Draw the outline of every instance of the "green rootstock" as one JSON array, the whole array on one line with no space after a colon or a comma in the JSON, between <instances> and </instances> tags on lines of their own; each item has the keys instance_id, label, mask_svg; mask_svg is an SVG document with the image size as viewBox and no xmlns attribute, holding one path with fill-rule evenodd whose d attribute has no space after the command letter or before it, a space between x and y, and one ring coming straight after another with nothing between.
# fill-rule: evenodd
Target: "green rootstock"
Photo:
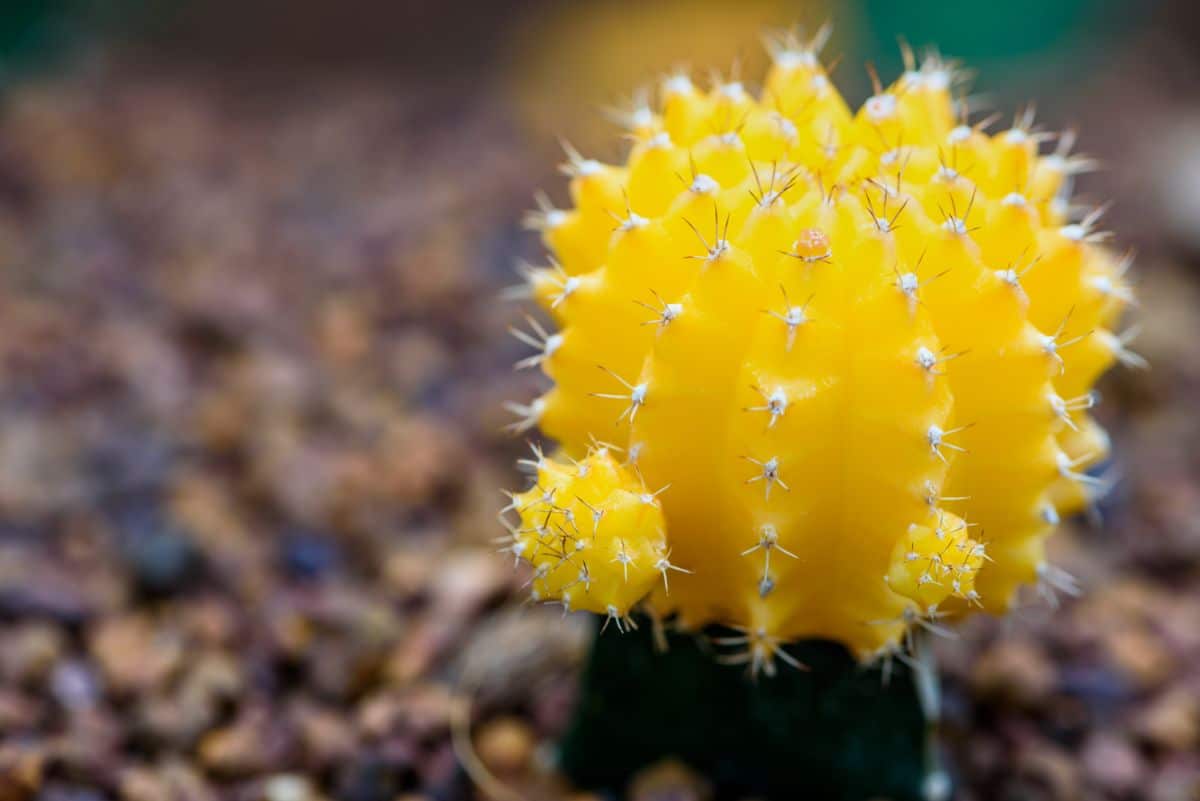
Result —
<instances>
[{"instance_id":1,"label":"green rootstock","mask_svg":"<svg viewBox=\"0 0 1200 801\"><path fill-rule=\"evenodd\" d=\"M782 669L776 676L751 679L745 668L720 664L711 639L729 635L729 630L711 629L705 638L687 633L669 633L667 652L655 651L650 625L644 620L639 629L621 635L611 629L597 636L582 682L581 695L573 722L560 747L560 767L577 786L620 794L636 771L670 757L681 760L712 782L717 798L818 799L829 801L886 798L902 801L922 799L930 763L928 730L910 669L896 662L886 685L880 668L863 668L843 645L814 639L788 646L788 653L805 664L809 670Z\"/></svg>"}]
</instances>

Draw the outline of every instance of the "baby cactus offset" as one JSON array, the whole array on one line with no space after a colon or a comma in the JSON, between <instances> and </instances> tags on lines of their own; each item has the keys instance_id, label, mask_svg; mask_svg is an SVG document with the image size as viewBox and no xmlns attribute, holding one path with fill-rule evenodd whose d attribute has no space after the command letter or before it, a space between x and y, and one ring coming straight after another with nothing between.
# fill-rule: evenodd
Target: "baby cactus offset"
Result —
<instances>
[{"instance_id":1,"label":"baby cactus offset","mask_svg":"<svg viewBox=\"0 0 1200 801\"><path fill-rule=\"evenodd\" d=\"M1060 519L1090 503L1102 482L1083 472L1108 454L1108 437L1091 416L1094 381L1115 361L1140 364L1115 326L1132 293L1124 278L1129 261L1106 248L1098 211L1070 204L1072 177L1091 163L1070 153L1074 135L1041 133L1025 112L1006 130L989 135L990 119L972 123L954 93L963 75L934 54L876 93L855 113L848 108L817 59L826 31L809 41L785 36L771 43L773 65L757 98L739 82L718 80L705 92L682 73L663 80L658 106L638 105L624 118L634 144L626 165L608 165L567 150L572 209L555 209L544 197L529 218L550 251L549 266L526 269L530 293L560 328L553 334L534 321L517 335L536 350L520 366L538 367L554 382L550 391L517 410L519 431L538 427L562 447L552 458L536 453L533 488L513 496L510 551L534 565L533 597L606 615L623 627L634 604L691 631L715 622L740 629L729 658L770 672L787 642L810 637L838 640L862 658L891 653L910 626L979 608L1002 613L1025 583L1070 590L1069 577L1046 564L1045 541Z\"/></svg>"},{"instance_id":2,"label":"baby cactus offset","mask_svg":"<svg viewBox=\"0 0 1200 801\"><path fill-rule=\"evenodd\" d=\"M525 527L514 531L512 542L505 548L519 558L524 558L534 567L533 599L551 599L561 602L565 609L583 609L605 615L620 628L633 622L628 616L630 609L650 592L659 576L672 568L668 560L663 511L654 494L645 491L631 470L617 462L605 447L597 447L580 461L566 462L547 459L538 450L530 463L536 472L536 485L525 493L513 495L512 507L520 512Z\"/></svg>"}]
</instances>

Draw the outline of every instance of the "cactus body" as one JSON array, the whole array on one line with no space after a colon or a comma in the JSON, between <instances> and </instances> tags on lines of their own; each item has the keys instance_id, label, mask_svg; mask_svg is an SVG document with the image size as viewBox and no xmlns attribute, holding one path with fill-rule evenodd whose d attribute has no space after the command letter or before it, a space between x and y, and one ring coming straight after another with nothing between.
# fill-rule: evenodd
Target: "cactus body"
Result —
<instances>
[{"instance_id":1,"label":"cactus body","mask_svg":"<svg viewBox=\"0 0 1200 801\"><path fill-rule=\"evenodd\" d=\"M911 623L977 607L1004 612L1022 584L1059 577L1045 562L1044 543L1059 518L1086 505L1097 482L1081 472L1107 455L1107 436L1089 415L1094 380L1115 361L1137 362L1113 328L1129 298L1124 261L1103 246L1094 215L1068 217L1071 175L1087 163L1069 154L1069 134L1046 156L1029 114L994 136L958 115L951 94L957 78L954 67L932 56L852 113L819 64L816 41L780 40L760 97L729 81L704 92L681 74L663 81L660 104L628 115L634 145L626 165L608 165L569 153L571 209L544 206L530 217L553 256L551 266L528 271L532 294L560 328L524 336L554 388L521 410L520 426L538 426L563 449L553 458L537 459L535 487L515 497L511 547L533 562L535 595L622 619L635 601L693 631L714 622L744 631L730 659L771 671L784 643L811 636L841 641L861 658L890 652Z\"/></svg>"}]
</instances>

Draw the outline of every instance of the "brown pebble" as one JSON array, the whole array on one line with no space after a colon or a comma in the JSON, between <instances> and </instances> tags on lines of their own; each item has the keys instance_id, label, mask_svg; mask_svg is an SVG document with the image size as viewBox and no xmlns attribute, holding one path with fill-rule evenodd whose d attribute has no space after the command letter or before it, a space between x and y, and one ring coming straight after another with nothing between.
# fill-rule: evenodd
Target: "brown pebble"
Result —
<instances>
[{"instance_id":1,"label":"brown pebble","mask_svg":"<svg viewBox=\"0 0 1200 801\"><path fill-rule=\"evenodd\" d=\"M230 775L251 773L261 768L262 764L256 755L256 741L252 733L241 727L231 726L210 733L200 742L199 757L205 767L219 775Z\"/></svg>"},{"instance_id":2,"label":"brown pebble","mask_svg":"<svg viewBox=\"0 0 1200 801\"><path fill-rule=\"evenodd\" d=\"M1159 638L1148 631L1129 628L1112 631L1104 639L1105 646L1114 663L1141 688L1146 689L1157 687L1170 677L1175 667L1175 660Z\"/></svg>"},{"instance_id":3,"label":"brown pebble","mask_svg":"<svg viewBox=\"0 0 1200 801\"><path fill-rule=\"evenodd\" d=\"M428 589L428 579L436 564L436 556L428 551L413 547L394 550L386 555L383 565L383 577L388 588L400 598L409 598Z\"/></svg>"},{"instance_id":4,"label":"brown pebble","mask_svg":"<svg viewBox=\"0 0 1200 801\"><path fill-rule=\"evenodd\" d=\"M502 593L512 576L511 564L494 558L494 554L482 549L460 548L442 556L437 573L431 579L432 602L429 612L395 648L386 667L387 676L396 684L405 685L422 676L432 662L459 639L462 629L486 602Z\"/></svg>"},{"instance_id":5,"label":"brown pebble","mask_svg":"<svg viewBox=\"0 0 1200 801\"><path fill-rule=\"evenodd\" d=\"M630 801L707 801L712 795L711 787L702 777L681 763L669 759L656 763L641 770L632 778L627 796Z\"/></svg>"},{"instance_id":6,"label":"brown pebble","mask_svg":"<svg viewBox=\"0 0 1200 801\"><path fill-rule=\"evenodd\" d=\"M167 781L153 770L142 767L132 767L124 770L120 776L119 789L122 801L165 801L170 798L170 792Z\"/></svg>"},{"instance_id":7,"label":"brown pebble","mask_svg":"<svg viewBox=\"0 0 1200 801\"><path fill-rule=\"evenodd\" d=\"M361 358L369 351L372 340L368 310L353 298L344 296L336 296L325 299L319 311L317 339L324 356L333 364L340 367L348 367Z\"/></svg>"},{"instance_id":8,"label":"brown pebble","mask_svg":"<svg viewBox=\"0 0 1200 801\"><path fill-rule=\"evenodd\" d=\"M211 727L216 721L216 708L203 698L174 693L143 696L138 706L136 719L146 732L162 744L184 749L191 747L195 740Z\"/></svg>"},{"instance_id":9,"label":"brown pebble","mask_svg":"<svg viewBox=\"0 0 1200 801\"><path fill-rule=\"evenodd\" d=\"M242 666L232 654L219 650L211 650L189 657L188 667L181 680L181 686L184 693L221 698L233 698L241 693L245 685Z\"/></svg>"},{"instance_id":10,"label":"brown pebble","mask_svg":"<svg viewBox=\"0 0 1200 801\"><path fill-rule=\"evenodd\" d=\"M106 708L94 708L78 711L72 715L70 725L64 733L54 741L55 762L64 772L84 776L107 776L111 774L118 762L122 737L122 720Z\"/></svg>"},{"instance_id":11,"label":"brown pebble","mask_svg":"<svg viewBox=\"0 0 1200 801\"><path fill-rule=\"evenodd\" d=\"M305 765L317 769L348 759L356 747L357 741L354 730L342 712L305 702L297 704L291 713Z\"/></svg>"},{"instance_id":12,"label":"brown pebble","mask_svg":"<svg viewBox=\"0 0 1200 801\"><path fill-rule=\"evenodd\" d=\"M13 732L34 727L42 717L44 709L42 704L34 697L0 687L0 731L7 732Z\"/></svg>"},{"instance_id":13,"label":"brown pebble","mask_svg":"<svg viewBox=\"0 0 1200 801\"><path fill-rule=\"evenodd\" d=\"M170 760L152 767L135 766L122 772L119 784L122 801L217 801L214 791L193 768L181 760Z\"/></svg>"},{"instance_id":14,"label":"brown pebble","mask_svg":"<svg viewBox=\"0 0 1200 801\"><path fill-rule=\"evenodd\" d=\"M534 734L528 723L516 717L505 717L486 722L481 726L475 738L475 748L482 763L498 775L515 776L524 773L529 767L536 744Z\"/></svg>"},{"instance_id":15,"label":"brown pebble","mask_svg":"<svg viewBox=\"0 0 1200 801\"><path fill-rule=\"evenodd\" d=\"M269 621L273 644L283 655L296 658L302 658L308 654L315 637L312 625L306 617L294 609L282 608L271 615Z\"/></svg>"},{"instance_id":16,"label":"brown pebble","mask_svg":"<svg viewBox=\"0 0 1200 801\"><path fill-rule=\"evenodd\" d=\"M1036 705L1046 698L1054 688L1056 680L1054 668L1038 645L1025 641L1006 640L992 644L976 661L971 674L971 683L976 692L982 697L1027 708Z\"/></svg>"},{"instance_id":17,"label":"brown pebble","mask_svg":"<svg viewBox=\"0 0 1200 801\"><path fill-rule=\"evenodd\" d=\"M199 750L201 762L213 773L222 776L243 776L270 770L281 756L286 743L281 738L281 732L275 725L274 713L264 707L255 706L243 713L233 724L210 733L201 740Z\"/></svg>"},{"instance_id":18,"label":"brown pebble","mask_svg":"<svg viewBox=\"0 0 1200 801\"><path fill-rule=\"evenodd\" d=\"M1134 729L1140 739L1154 746L1172 751L1185 752L1192 751L1200 747L1200 700L1188 689L1180 687L1167 691L1153 700L1138 712L1134 721Z\"/></svg>"},{"instance_id":19,"label":"brown pebble","mask_svg":"<svg viewBox=\"0 0 1200 801\"><path fill-rule=\"evenodd\" d=\"M435 683L423 683L407 690L402 697L399 711L401 716L404 731L419 738L426 739L439 737L448 731L451 719L458 701L448 686Z\"/></svg>"},{"instance_id":20,"label":"brown pebble","mask_svg":"<svg viewBox=\"0 0 1200 801\"><path fill-rule=\"evenodd\" d=\"M10 684L31 685L42 682L64 649L64 637L60 628L42 623L30 623L8 631L0 631L0 640L4 645L0 650L0 679Z\"/></svg>"},{"instance_id":21,"label":"brown pebble","mask_svg":"<svg viewBox=\"0 0 1200 801\"><path fill-rule=\"evenodd\" d=\"M91 652L99 664L110 687L118 692L134 692L152 689L162 684L183 662L183 640L176 631L156 628L148 616L132 614L104 620L94 632L90 640Z\"/></svg>"},{"instance_id":22,"label":"brown pebble","mask_svg":"<svg viewBox=\"0 0 1200 801\"><path fill-rule=\"evenodd\" d=\"M377 472L383 490L401 502L416 503L428 502L439 488L456 485L460 476L464 473L463 465L467 457L459 432L446 423L431 416L415 417L397 419L389 425L380 444Z\"/></svg>"},{"instance_id":23,"label":"brown pebble","mask_svg":"<svg viewBox=\"0 0 1200 801\"><path fill-rule=\"evenodd\" d=\"M1027 742L1020 750L1016 758L1016 773L1021 779L1029 780L1048 791L1048 797L1055 799L1074 799L1079 796L1080 778L1080 769L1076 759L1059 746L1043 740Z\"/></svg>"},{"instance_id":24,"label":"brown pebble","mask_svg":"<svg viewBox=\"0 0 1200 801\"><path fill-rule=\"evenodd\" d=\"M42 785L48 754L43 750L35 747L0 744L0 801L23 801L32 797Z\"/></svg>"},{"instance_id":25,"label":"brown pebble","mask_svg":"<svg viewBox=\"0 0 1200 801\"><path fill-rule=\"evenodd\" d=\"M190 428L194 431L197 438L212 451L219 452L230 450L239 443L244 432L246 424L247 411L241 399L230 394L214 391L200 394L197 400Z\"/></svg>"},{"instance_id":26,"label":"brown pebble","mask_svg":"<svg viewBox=\"0 0 1200 801\"><path fill-rule=\"evenodd\" d=\"M367 737L381 738L392 732L395 728L403 712L402 703L396 695L389 693L381 693L366 698L360 703L356 717L357 726Z\"/></svg>"},{"instance_id":27,"label":"brown pebble","mask_svg":"<svg viewBox=\"0 0 1200 801\"><path fill-rule=\"evenodd\" d=\"M210 646L226 646L232 644L238 628L237 611L232 604L218 598L210 598L187 604L180 611L183 626L187 632L199 642Z\"/></svg>"}]
</instances>

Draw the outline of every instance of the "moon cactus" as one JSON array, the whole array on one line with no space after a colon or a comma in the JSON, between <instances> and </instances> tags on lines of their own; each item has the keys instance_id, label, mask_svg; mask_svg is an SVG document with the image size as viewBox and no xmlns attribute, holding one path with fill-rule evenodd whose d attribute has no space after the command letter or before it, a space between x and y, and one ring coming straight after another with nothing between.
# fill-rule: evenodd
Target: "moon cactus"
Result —
<instances>
[{"instance_id":1,"label":"moon cactus","mask_svg":"<svg viewBox=\"0 0 1200 801\"><path fill-rule=\"evenodd\" d=\"M1099 226L1102 209L1078 210L1070 202L1072 177L1092 164L1071 152L1074 134L1041 132L1026 110L1004 131L987 133L995 118L973 122L955 92L963 73L937 55L907 60L905 73L852 112L817 59L827 32L808 41L786 36L769 42L774 63L757 95L737 81L717 79L706 91L681 72L662 80L657 106L637 105L624 119L633 146L625 165L605 164L567 149L571 208L555 208L543 197L527 223L540 231L550 255L548 266L526 269L528 289L559 330L536 323L516 333L535 350L520 366L540 368L554 385L544 396L515 406L519 431L539 427L561 450L529 460L534 485L513 495L506 549L532 564L534 598L605 615L623 626L635 605L690 631L715 623L737 628L727 659L772 673L787 643L804 638L836 639L862 659L892 652L910 627L974 609L1005 612L1024 583L1069 589L1069 577L1046 563L1045 542L1061 518L1089 504L1102 482L1084 471L1107 456L1109 440L1091 415L1094 382L1113 362L1140 363L1115 326L1132 293L1124 277L1130 260L1111 251Z\"/></svg>"}]
</instances>

